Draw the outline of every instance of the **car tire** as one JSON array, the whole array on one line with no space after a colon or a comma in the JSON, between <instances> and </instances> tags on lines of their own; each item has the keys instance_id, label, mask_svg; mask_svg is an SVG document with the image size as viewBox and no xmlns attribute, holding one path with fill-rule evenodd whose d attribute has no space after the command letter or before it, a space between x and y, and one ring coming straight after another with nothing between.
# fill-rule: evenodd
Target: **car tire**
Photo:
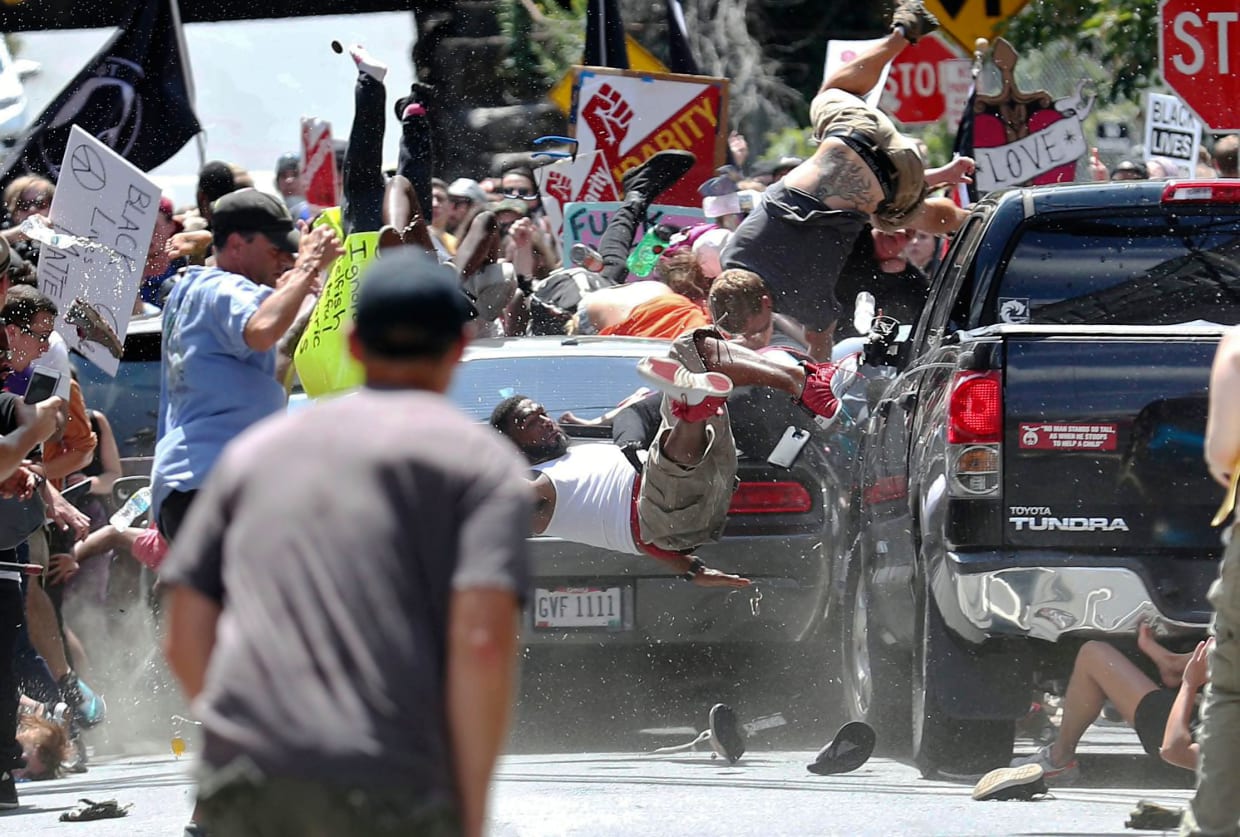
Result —
<instances>
[{"instance_id":1,"label":"car tire","mask_svg":"<svg viewBox=\"0 0 1240 837\"><path fill-rule=\"evenodd\" d=\"M841 671L844 708L848 719L865 722L878 732L878 749L889 754L901 754L907 751L910 718L908 698L909 690L909 663L907 655L895 647L881 643L879 627L873 623L869 603L872 594L859 567L850 570L843 608L839 609L840 646L842 659Z\"/></svg>"},{"instance_id":2,"label":"car tire","mask_svg":"<svg viewBox=\"0 0 1240 837\"><path fill-rule=\"evenodd\" d=\"M917 640L915 644L912 684L912 726L911 735L913 759L924 777L973 777L1010 763L1016 726L1009 720L982 720L953 717L935 696L941 694L945 670L941 665L946 655L972 653L959 647L949 648L947 644L954 644L931 597L923 592L918 602L920 616Z\"/></svg>"}]
</instances>

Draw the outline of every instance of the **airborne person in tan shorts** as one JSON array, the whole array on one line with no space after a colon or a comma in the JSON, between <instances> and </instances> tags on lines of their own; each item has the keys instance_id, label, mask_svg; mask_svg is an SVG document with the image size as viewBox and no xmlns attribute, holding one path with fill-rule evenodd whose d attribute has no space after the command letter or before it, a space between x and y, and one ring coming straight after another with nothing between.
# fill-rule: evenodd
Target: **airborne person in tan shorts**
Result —
<instances>
[{"instance_id":1,"label":"airborne person in tan shorts","mask_svg":"<svg viewBox=\"0 0 1240 837\"><path fill-rule=\"evenodd\" d=\"M888 117L861 99L878 84L883 68L907 46L937 28L938 20L924 8L922 0L900 0L893 16L891 33L874 47L830 74L810 106L817 147L813 157L797 166L764 193L763 203L742 222L722 255L723 268L744 268L760 275L771 288L776 311L796 318L805 328L810 354L819 361L829 358L840 307L835 297L836 280L858 236L868 222L882 230L919 229L938 236L958 229L967 213L946 198L926 198L928 188L968 181L975 162L964 156L941 168L927 170L912 140L901 135Z\"/></svg>"}]
</instances>

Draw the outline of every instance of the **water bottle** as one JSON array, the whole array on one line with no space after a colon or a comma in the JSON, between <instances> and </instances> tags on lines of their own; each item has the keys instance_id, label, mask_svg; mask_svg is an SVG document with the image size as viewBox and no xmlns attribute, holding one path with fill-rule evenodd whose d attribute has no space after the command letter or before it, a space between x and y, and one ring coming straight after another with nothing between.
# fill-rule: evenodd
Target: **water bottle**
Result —
<instances>
[{"instance_id":1,"label":"water bottle","mask_svg":"<svg viewBox=\"0 0 1240 837\"><path fill-rule=\"evenodd\" d=\"M853 325L858 334L863 336L869 333L875 314L875 297L869 291L863 291L857 294L855 302Z\"/></svg>"},{"instance_id":2,"label":"water bottle","mask_svg":"<svg viewBox=\"0 0 1240 837\"><path fill-rule=\"evenodd\" d=\"M32 240L56 249L67 249L71 248L79 243L79 238L69 234L57 232L49 226L38 221L33 217L28 217L19 227L20 231Z\"/></svg>"},{"instance_id":3,"label":"water bottle","mask_svg":"<svg viewBox=\"0 0 1240 837\"><path fill-rule=\"evenodd\" d=\"M627 267L635 276L646 277L652 272L659 257L667 248L673 235L680 230L677 226L660 223L649 229L630 254L627 261Z\"/></svg>"},{"instance_id":4,"label":"water bottle","mask_svg":"<svg viewBox=\"0 0 1240 837\"><path fill-rule=\"evenodd\" d=\"M122 532L131 526L134 521L149 510L151 503L151 488L148 484L132 494L126 502L110 519L110 524L117 530Z\"/></svg>"},{"instance_id":5,"label":"water bottle","mask_svg":"<svg viewBox=\"0 0 1240 837\"><path fill-rule=\"evenodd\" d=\"M604 265L601 255L588 245L582 242L576 242L570 249L570 260L573 265L583 268L592 272L598 273L603 270Z\"/></svg>"}]
</instances>

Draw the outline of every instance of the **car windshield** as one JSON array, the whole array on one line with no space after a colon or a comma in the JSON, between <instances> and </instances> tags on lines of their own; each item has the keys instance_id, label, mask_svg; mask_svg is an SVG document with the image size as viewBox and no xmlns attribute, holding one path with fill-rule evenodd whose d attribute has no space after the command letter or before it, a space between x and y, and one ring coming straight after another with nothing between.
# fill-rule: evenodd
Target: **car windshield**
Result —
<instances>
[{"instance_id":1,"label":"car windshield","mask_svg":"<svg viewBox=\"0 0 1240 837\"><path fill-rule=\"evenodd\" d=\"M617 405L620 401L643 385L636 371L636 357L621 356L573 355L569 356L505 357L478 358L462 364L457 371L448 396L473 418L486 421L499 401L514 394L526 395L542 403L550 415L556 417L569 410L583 418L594 418Z\"/></svg>"},{"instance_id":2,"label":"car windshield","mask_svg":"<svg viewBox=\"0 0 1240 837\"><path fill-rule=\"evenodd\" d=\"M1090 217L1036 221L1024 230L1009 259L996 302L996 320L1009 323L1163 325L1202 320L1226 324L1240 318L1240 218L1188 214L1170 218L1160 214L1151 216Z\"/></svg>"}]
</instances>

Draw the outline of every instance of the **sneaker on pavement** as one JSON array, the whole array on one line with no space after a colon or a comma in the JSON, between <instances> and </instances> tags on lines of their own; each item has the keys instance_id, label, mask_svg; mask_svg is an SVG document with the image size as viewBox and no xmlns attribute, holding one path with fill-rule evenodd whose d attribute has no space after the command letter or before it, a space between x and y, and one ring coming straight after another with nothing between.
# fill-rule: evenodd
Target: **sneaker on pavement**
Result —
<instances>
[{"instance_id":1,"label":"sneaker on pavement","mask_svg":"<svg viewBox=\"0 0 1240 837\"><path fill-rule=\"evenodd\" d=\"M726 704L720 703L713 706L709 714L709 724L711 735L711 745L715 752L732 763L737 762L745 752L745 737L737 719L735 711Z\"/></svg>"},{"instance_id":2,"label":"sneaker on pavement","mask_svg":"<svg viewBox=\"0 0 1240 837\"><path fill-rule=\"evenodd\" d=\"M902 30L905 38L914 45L922 37L936 30L939 26L938 18L926 9L922 0L899 0L892 18L892 30L898 28Z\"/></svg>"},{"instance_id":3,"label":"sneaker on pavement","mask_svg":"<svg viewBox=\"0 0 1240 837\"><path fill-rule=\"evenodd\" d=\"M691 152L677 149L667 149L656 153L640 164L626 171L622 177L622 188L626 198L629 192L638 193L652 204L657 196L670 187L694 166L697 157Z\"/></svg>"},{"instance_id":4,"label":"sneaker on pavement","mask_svg":"<svg viewBox=\"0 0 1240 837\"><path fill-rule=\"evenodd\" d=\"M639 375L657 389L669 396L672 401L692 405L699 404L709 398L725 398L732 392L733 384L727 376L718 372L693 373L673 358L647 357L638 362L637 369Z\"/></svg>"},{"instance_id":5,"label":"sneaker on pavement","mask_svg":"<svg viewBox=\"0 0 1240 837\"><path fill-rule=\"evenodd\" d=\"M1052 744L1047 744L1031 755L1013 758L1009 765L1013 768L1030 765L1037 765L1042 769L1044 776L1048 783L1055 784L1066 784L1071 782L1079 776L1079 762L1074 758L1064 765L1054 765L1051 755Z\"/></svg>"},{"instance_id":6,"label":"sneaker on pavement","mask_svg":"<svg viewBox=\"0 0 1240 837\"><path fill-rule=\"evenodd\" d=\"M1039 795L1044 795L1048 792L1044 778L1043 769L1039 764L1031 764L994 769L981 778L973 789L972 798L977 801L1018 799L1028 801Z\"/></svg>"},{"instance_id":7,"label":"sneaker on pavement","mask_svg":"<svg viewBox=\"0 0 1240 837\"><path fill-rule=\"evenodd\" d=\"M832 388L832 381L837 369L836 365L831 363L820 364L805 362L803 366L806 378L802 392L796 402L816 415L828 419L833 418L839 409L840 400Z\"/></svg>"},{"instance_id":8,"label":"sneaker on pavement","mask_svg":"<svg viewBox=\"0 0 1240 837\"><path fill-rule=\"evenodd\" d=\"M0 810L13 809L19 807L19 802L17 793L15 780L11 771L6 770L0 773Z\"/></svg>"}]
</instances>

